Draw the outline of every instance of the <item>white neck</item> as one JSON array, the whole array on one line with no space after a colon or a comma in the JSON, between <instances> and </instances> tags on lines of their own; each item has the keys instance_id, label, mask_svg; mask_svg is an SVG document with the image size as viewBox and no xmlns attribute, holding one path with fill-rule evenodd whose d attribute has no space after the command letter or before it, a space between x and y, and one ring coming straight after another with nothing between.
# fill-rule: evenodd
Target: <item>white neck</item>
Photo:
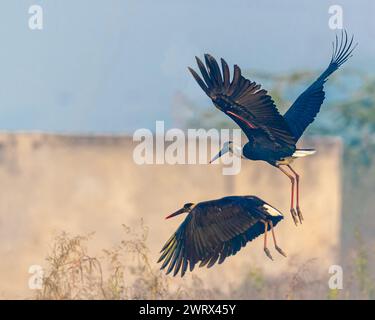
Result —
<instances>
[{"instance_id":1,"label":"white neck","mask_svg":"<svg viewBox=\"0 0 375 320\"><path fill-rule=\"evenodd\" d=\"M243 158L242 147L239 145L233 145L232 148L232 150L230 150L234 153L233 154L239 157Z\"/></svg>"}]
</instances>

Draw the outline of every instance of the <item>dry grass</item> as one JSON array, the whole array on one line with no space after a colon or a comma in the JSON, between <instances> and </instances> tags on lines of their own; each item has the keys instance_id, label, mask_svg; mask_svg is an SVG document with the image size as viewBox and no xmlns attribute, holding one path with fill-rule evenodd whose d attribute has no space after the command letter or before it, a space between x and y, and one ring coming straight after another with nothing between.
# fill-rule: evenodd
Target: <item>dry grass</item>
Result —
<instances>
[{"instance_id":1,"label":"dry grass","mask_svg":"<svg viewBox=\"0 0 375 320\"><path fill-rule=\"evenodd\" d=\"M125 239L112 248L103 250L103 254L98 257L90 256L87 249L87 243L93 235L81 236L72 236L64 232L56 237L51 251L46 259L47 265L42 289L36 295L35 299L109 299L113 300L124 299L205 299L213 298L212 293L204 288L201 280L193 275L190 285L181 285L176 288L171 288L172 279L160 272L155 264L150 262L148 249L146 244L148 229L141 223L140 231L134 232L123 224Z\"/></svg>"},{"instance_id":2,"label":"dry grass","mask_svg":"<svg viewBox=\"0 0 375 320\"><path fill-rule=\"evenodd\" d=\"M291 263L296 271L289 273L277 278L266 278L261 268L252 267L242 281L240 286L232 289L230 293L224 293L217 289L207 288L205 282L193 274L186 280L177 285L172 277L167 276L160 272L157 265L149 259L150 252L146 244L148 229L142 222L139 230L135 231L123 225L124 239L117 245L109 249L105 249L100 256L90 256L86 245L95 234L90 234L86 236L72 236L63 232L54 239L53 246L46 260L47 264L43 285L34 298L39 299L181 299L348 299L369 299L374 298L374 283L368 268L368 254L358 235L358 249L352 258L353 264L348 267L349 272L345 276L345 290L329 290L327 283L327 276L319 277L315 272L318 261L311 259L296 268L292 258Z\"/></svg>"}]
</instances>

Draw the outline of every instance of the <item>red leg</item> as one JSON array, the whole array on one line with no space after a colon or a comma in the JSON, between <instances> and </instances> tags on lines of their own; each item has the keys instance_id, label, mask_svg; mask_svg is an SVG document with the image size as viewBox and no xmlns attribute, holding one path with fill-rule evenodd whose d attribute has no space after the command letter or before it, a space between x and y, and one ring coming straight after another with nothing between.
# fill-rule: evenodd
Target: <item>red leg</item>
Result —
<instances>
[{"instance_id":1,"label":"red leg","mask_svg":"<svg viewBox=\"0 0 375 320\"><path fill-rule=\"evenodd\" d=\"M291 200L290 211L295 224L296 226L298 222L297 213L294 208L294 188L295 178L281 167L282 166L277 166L277 168L283 172L289 178L291 182Z\"/></svg>"},{"instance_id":2,"label":"red leg","mask_svg":"<svg viewBox=\"0 0 375 320\"><path fill-rule=\"evenodd\" d=\"M268 222L266 221L264 221L265 228L264 233L264 251L267 256L272 260L273 260L273 259L270 253L268 248L267 247L267 238L268 226Z\"/></svg>"},{"instance_id":3,"label":"red leg","mask_svg":"<svg viewBox=\"0 0 375 320\"><path fill-rule=\"evenodd\" d=\"M275 234L274 232L273 225L272 221L269 221L269 222L271 229L273 240L275 248L279 253L285 257L286 257L286 255L280 247L278 247L276 240Z\"/></svg>"},{"instance_id":4,"label":"red leg","mask_svg":"<svg viewBox=\"0 0 375 320\"><path fill-rule=\"evenodd\" d=\"M296 182L296 208L297 212L300 222L301 224L303 219L302 213L299 206L299 179L300 177L298 173L289 165L287 165L290 170L292 171L295 176Z\"/></svg>"}]
</instances>

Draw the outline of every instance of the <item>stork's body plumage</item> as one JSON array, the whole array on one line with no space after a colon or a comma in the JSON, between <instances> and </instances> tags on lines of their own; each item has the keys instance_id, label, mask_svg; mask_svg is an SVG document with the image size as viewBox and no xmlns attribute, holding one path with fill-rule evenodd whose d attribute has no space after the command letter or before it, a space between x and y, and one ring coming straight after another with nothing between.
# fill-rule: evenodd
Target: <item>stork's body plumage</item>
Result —
<instances>
[{"instance_id":1,"label":"stork's body plumage","mask_svg":"<svg viewBox=\"0 0 375 320\"><path fill-rule=\"evenodd\" d=\"M325 95L323 86L328 77L349 59L354 48L353 43L353 36L349 41L347 34L343 32L340 40L336 37L333 47L333 52L331 60L328 66L318 79L303 92L283 116L278 111L272 99L260 85L241 76L241 69L235 64L232 81L231 79L228 64L221 58L221 70L216 60L209 54L205 55L205 66L200 59L196 58L203 80L192 68L188 68L195 79L204 92L210 97L214 105L236 122L248 138L248 142L242 149L242 156L251 160L262 160L278 168L290 178L292 184L291 201L291 212L295 223L303 219L299 204L299 176L290 166L291 162L297 158L313 154L315 150L307 149L297 149L296 144L308 125L313 122L323 102ZM232 150L231 142L228 142L220 152L213 160ZM294 187L295 183L297 196L296 211L294 207ZM290 169L291 173L283 169L284 164Z\"/></svg>"},{"instance_id":2,"label":"stork's body plumage","mask_svg":"<svg viewBox=\"0 0 375 320\"><path fill-rule=\"evenodd\" d=\"M264 250L268 257L272 258L267 247L267 231L271 229L276 249L285 256L284 252L277 246L273 228L283 217L282 213L258 197L252 196L231 196L203 202L196 204L188 203L181 209L167 217L168 218L184 213L189 213L177 230L161 249L161 256L158 262L162 262L161 270L167 267L167 273L173 272L174 276L181 270L182 277L189 266L191 271L198 262L202 266L212 267L217 261L220 265L226 258L235 254L250 241L262 234L265 234Z\"/></svg>"}]
</instances>

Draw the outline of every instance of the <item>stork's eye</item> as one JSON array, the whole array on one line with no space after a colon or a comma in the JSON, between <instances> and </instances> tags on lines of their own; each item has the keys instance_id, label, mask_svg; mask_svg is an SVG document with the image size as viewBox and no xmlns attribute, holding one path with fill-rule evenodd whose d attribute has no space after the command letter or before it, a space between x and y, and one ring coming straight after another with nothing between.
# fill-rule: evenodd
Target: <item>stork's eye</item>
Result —
<instances>
[{"instance_id":1,"label":"stork's eye","mask_svg":"<svg viewBox=\"0 0 375 320\"><path fill-rule=\"evenodd\" d=\"M184 208L189 208L194 204L192 203L188 203L184 205Z\"/></svg>"}]
</instances>

